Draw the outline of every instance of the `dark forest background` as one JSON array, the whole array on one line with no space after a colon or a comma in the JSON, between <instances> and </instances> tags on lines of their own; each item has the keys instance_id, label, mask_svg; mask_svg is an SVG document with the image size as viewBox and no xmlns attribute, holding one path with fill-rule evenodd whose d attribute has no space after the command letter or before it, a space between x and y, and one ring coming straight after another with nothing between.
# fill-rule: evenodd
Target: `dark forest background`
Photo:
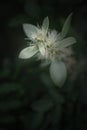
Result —
<instances>
[{"instance_id":1,"label":"dark forest background","mask_svg":"<svg viewBox=\"0 0 87 130\"><path fill-rule=\"evenodd\" d=\"M0 130L19 130L17 129L26 130L87 130L87 2L84 0L11 0L13 1L7 0L1 0L0 3ZM56 87L49 78L48 69L47 67L42 69L38 66L40 65L40 61L35 61L35 59L31 59L25 60L18 59L19 52L26 46L25 35L22 28L22 24L25 23L37 24L37 23L41 24L44 18L44 17L48 16L50 20L50 27L55 29L61 31L62 26L66 18L72 11L73 13L71 27L69 34L72 34L77 40L77 44L73 45L74 57L69 58L69 65L68 63L69 71L69 75L65 84L62 88Z\"/></svg>"}]
</instances>

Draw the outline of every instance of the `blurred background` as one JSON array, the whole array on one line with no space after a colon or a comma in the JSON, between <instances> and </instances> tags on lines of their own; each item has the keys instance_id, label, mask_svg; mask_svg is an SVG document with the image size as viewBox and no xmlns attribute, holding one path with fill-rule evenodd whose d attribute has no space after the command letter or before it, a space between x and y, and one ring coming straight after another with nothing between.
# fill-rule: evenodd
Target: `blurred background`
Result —
<instances>
[{"instance_id":1,"label":"blurred background","mask_svg":"<svg viewBox=\"0 0 87 130\"><path fill-rule=\"evenodd\" d=\"M19 130L17 129L26 130L83 130L87 130L87 2L84 0L42 0L1 0L0 3L0 130ZM67 17L72 11L73 13L71 27L70 31L68 35L73 35L77 40L77 44L73 45L74 56L70 57L67 61L67 66L69 75L66 82L62 88L56 87L52 82L49 76L48 67L42 68L39 67L41 61L35 61L35 59L31 59L25 60L18 59L19 52L26 46L26 41L24 40L25 36L22 26L23 23L28 23L35 24L35 26L38 22L41 26L42 20L43 22L44 17L48 16L50 20L50 27L60 31L64 22Z\"/></svg>"}]
</instances>

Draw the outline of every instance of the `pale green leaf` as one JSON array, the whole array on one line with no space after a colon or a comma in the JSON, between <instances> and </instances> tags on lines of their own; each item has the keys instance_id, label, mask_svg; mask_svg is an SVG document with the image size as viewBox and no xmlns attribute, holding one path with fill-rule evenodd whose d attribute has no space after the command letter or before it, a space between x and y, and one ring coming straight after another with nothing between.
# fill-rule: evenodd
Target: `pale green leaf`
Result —
<instances>
[{"instance_id":1,"label":"pale green leaf","mask_svg":"<svg viewBox=\"0 0 87 130\"><path fill-rule=\"evenodd\" d=\"M38 52L38 50L36 46L29 46L31 47L27 47L22 50L19 55L19 58L24 59L30 58Z\"/></svg>"},{"instance_id":2,"label":"pale green leaf","mask_svg":"<svg viewBox=\"0 0 87 130\"><path fill-rule=\"evenodd\" d=\"M64 48L70 46L75 43L76 43L76 39L73 37L70 37L66 38L62 40L55 44L57 44L57 47L59 47L59 49Z\"/></svg>"},{"instance_id":3,"label":"pale green leaf","mask_svg":"<svg viewBox=\"0 0 87 130\"><path fill-rule=\"evenodd\" d=\"M67 34L69 30L71 22L72 14L72 12L67 18L63 26L61 33L62 38L64 38Z\"/></svg>"},{"instance_id":4,"label":"pale green leaf","mask_svg":"<svg viewBox=\"0 0 87 130\"><path fill-rule=\"evenodd\" d=\"M67 72L65 64L61 61L54 61L56 62L52 62L50 68L50 74L52 81L53 79L54 84L60 87L62 87L63 86L67 76Z\"/></svg>"},{"instance_id":5,"label":"pale green leaf","mask_svg":"<svg viewBox=\"0 0 87 130\"><path fill-rule=\"evenodd\" d=\"M33 35L37 34L38 30L39 29L35 26L31 24L23 24L23 29L27 37L32 38L32 34L35 34Z\"/></svg>"},{"instance_id":6,"label":"pale green leaf","mask_svg":"<svg viewBox=\"0 0 87 130\"><path fill-rule=\"evenodd\" d=\"M45 47L43 43L40 43L38 44L39 50L42 56L43 55L44 57L45 53Z\"/></svg>"},{"instance_id":7,"label":"pale green leaf","mask_svg":"<svg viewBox=\"0 0 87 130\"><path fill-rule=\"evenodd\" d=\"M49 18L47 16L43 21L42 28L45 32L46 35L49 27Z\"/></svg>"}]
</instances>

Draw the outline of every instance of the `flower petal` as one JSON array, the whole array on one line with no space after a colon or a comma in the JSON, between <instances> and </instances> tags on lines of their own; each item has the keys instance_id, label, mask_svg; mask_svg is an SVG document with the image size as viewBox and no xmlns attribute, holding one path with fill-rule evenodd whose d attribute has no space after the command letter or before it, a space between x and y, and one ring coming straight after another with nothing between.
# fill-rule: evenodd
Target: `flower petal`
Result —
<instances>
[{"instance_id":1,"label":"flower petal","mask_svg":"<svg viewBox=\"0 0 87 130\"><path fill-rule=\"evenodd\" d=\"M46 35L49 27L49 18L47 16L43 21L42 28L45 32Z\"/></svg>"},{"instance_id":2,"label":"flower petal","mask_svg":"<svg viewBox=\"0 0 87 130\"><path fill-rule=\"evenodd\" d=\"M19 55L19 58L25 59L30 58L38 52L38 50L36 46L30 46L32 47L27 47L22 50Z\"/></svg>"},{"instance_id":3,"label":"flower petal","mask_svg":"<svg viewBox=\"0 0 87 130\"><path fill-rule=\"evenodd\" d=\"M25 33L27 37L32 38L32 34L36 34L38 30L39 29L35 26L31 24L23 24L23 28Z\"/></svg>"},{"instance_id":4,"label":"flower petal","mask_svg":"<svg viewBox=\"0 0 87 130\"><path fill-rule=\"evenodd\" d=\"M75 43L76 43L76 39L73 37L70 37L66 38L62 40L57 43L56 42L57 48L58 46L60 50L61 49L69 46Z\"/></svg>"},{"instance_id":5,"label":"flower petal","mask_svg":"<svg viewBox=\"0 0 87 130\"><path fill-rule=\"evenodd\" d=\"M61 61L54 61L56 62L52 62L50 68L50 74L52 81L53 79L54 84L60 87L62 87L63 86L67 76L67 72L65 64Z\"/></svg>"},{"instance_id":6,"label":"flower petal","mask_svg":"<svg viewBox=\"0 0 87 130\"><path fill-rule=\"evenodd\" d=\"M45 47L43 43L40 43L38 44L39 50L42 56L43 55L44 57L45 53Z\"/></svg>"},{"instance_id":7,"label":"flower petal","mask_svg":"<svg viewBox=\"0 0 87 130\"><path fill-rule=\"evenodd\" d=\"M71 20L72 16L72 12L67 18L63 26L61 34L62 38L64 38L68 32L70 27Z\"/></svg>"}]
</instances>

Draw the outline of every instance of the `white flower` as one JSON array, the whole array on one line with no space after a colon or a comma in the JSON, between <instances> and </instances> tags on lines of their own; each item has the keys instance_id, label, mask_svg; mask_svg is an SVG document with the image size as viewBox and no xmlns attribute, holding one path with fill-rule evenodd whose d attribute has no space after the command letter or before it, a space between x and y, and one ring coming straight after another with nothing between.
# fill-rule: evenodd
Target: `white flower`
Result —
<instances>
[{"instance_id":1,"label":"white flower","mask_svg":"<svg viewBox=\"0 0 87 130\"><path fill-rule=\"evenodd\" d=\"M30 24L23 24L23 28L25 33L30 41L30 46L25 48L20 52L19 57L20 58L27 59L25 58L30 58L38 52L39 52L38 54L38 58L45 59L50 59L51 61L57 59L61 59L67 56L67 54L70 54L70 49L68 48L67 50L67 46L68 47L76 42L75 38L74 37L70 37L66 38L65 37L68 32L68 31L70 24L71 18L71 14L70 14L65 22L63 27L61 33L56 33L58 32L54 30L52 31L49 30L49 20L47 16L44 20L41 28Z\"/></svg>"},{"instance_id":2,"label":"white flower","mask_svg":"<svg viewBox=\"0 0 87 130\"><path fill-rule=\"evenodd\" d=\"M30 42L30 46L25 48L20 52L19 57L20 58L27 59L25 58L30 58L36 54L37 54L38 58L43 59L41 60L45 59L49 61L51 62L46 62L46 64L49 63L51 63L50 68L50 74L53 81L56 85L61 86L63 85L66 78L67 73L66 68L64 64L61 60L65 58L70 55L71 55L72 51L71 52L70 46L75 43L76 43L76 41L74 37L67 37L66 39L66 36L68 32L70 26L71 18L72 14L70 14L66 20L64 24L61 32L59 33L58 34L56 30L49 30L49 20L47 16L44 20L41 28L30 24L23 24L23 28L26 35L27 35L28 39Z\"/></svg>"}]
</instances>

